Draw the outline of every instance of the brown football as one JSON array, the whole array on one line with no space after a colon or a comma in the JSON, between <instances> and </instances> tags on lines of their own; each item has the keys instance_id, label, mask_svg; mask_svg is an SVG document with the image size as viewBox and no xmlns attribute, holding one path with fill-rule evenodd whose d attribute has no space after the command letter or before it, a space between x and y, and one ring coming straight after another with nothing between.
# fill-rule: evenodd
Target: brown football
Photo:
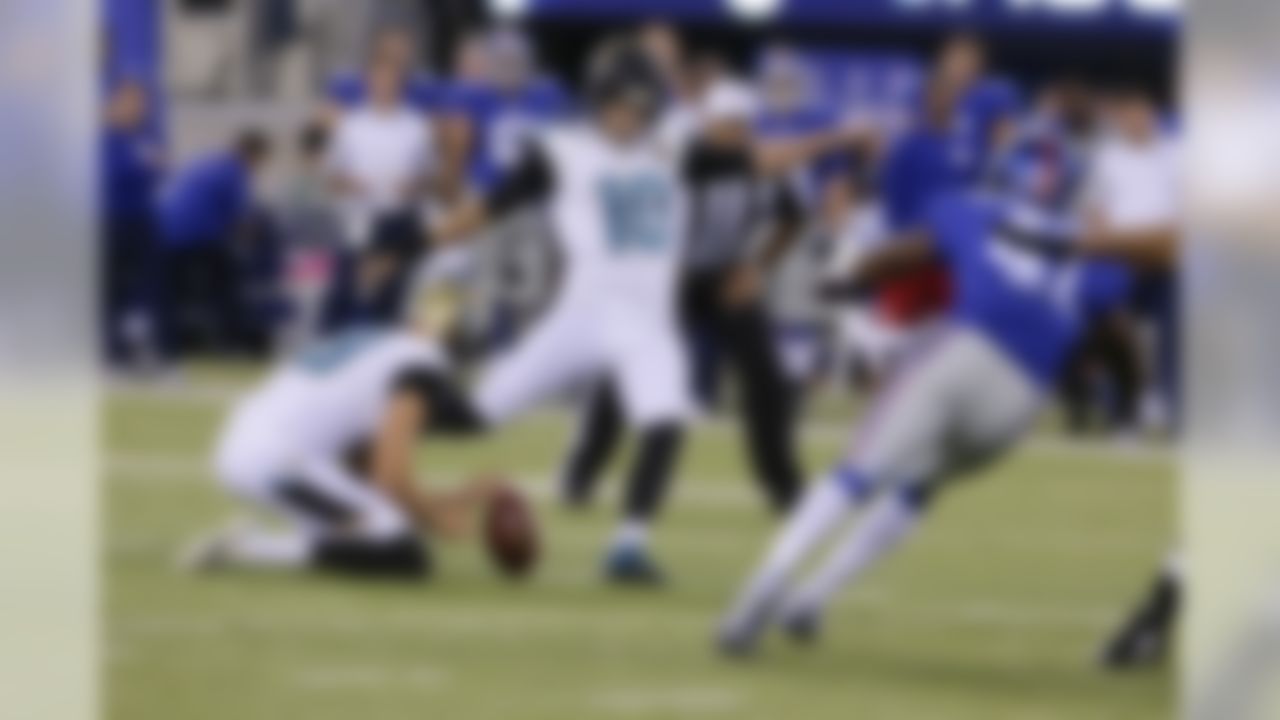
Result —
<instances>
[{"instance_id":1,"label":"brown football","mask_svg":"<svg viewBox=\"0 0 1280 720\"><path fill-rule=\"evenodd\" d=\"M538 560L539 548L538 530L532 507L520 492L506 483L502 483L490 498L484 518L484 532L488 552L495 566L505 575L512 578L523 578L532 573Z\"/></svg>"}]
</instances>

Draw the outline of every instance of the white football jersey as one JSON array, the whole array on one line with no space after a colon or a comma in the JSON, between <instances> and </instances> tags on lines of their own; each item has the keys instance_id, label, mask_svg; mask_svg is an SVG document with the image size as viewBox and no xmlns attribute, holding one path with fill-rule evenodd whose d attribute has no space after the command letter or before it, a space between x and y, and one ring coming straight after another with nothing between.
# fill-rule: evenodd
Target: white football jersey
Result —
<instances>
[{"instance_id":1,"label":"white football jersey","mask_svg":"<svg viewBox=\"0 0 1280 720\"><path fill-rule=\"evenodd\" d=\"M682 258L686 226L686 203L676 156L656 137L624 145L615 144L587 125L572 125L545 132L540 145L555 175L555 189L549 200L549 212L566 265L561 301L581 302L627 318L638 311L664 315L674 308L675 286Z\"/></svg>"},{"instance_id":2,"label":"white football jersey","mask_svg":"<svg viewBox=\"0 0 1280 720\"><path fill-rule=\"evenodd\" d=\"M281 363L264 383L241 404L232 423L245 432L271 436L271 443L289 454L313 455L342 453L372 436L377 428L396 380L407 372L445 368L447 362L438 344L412 332L368 328L349 330L316 343Z\"/></svg>"}]
</instances>

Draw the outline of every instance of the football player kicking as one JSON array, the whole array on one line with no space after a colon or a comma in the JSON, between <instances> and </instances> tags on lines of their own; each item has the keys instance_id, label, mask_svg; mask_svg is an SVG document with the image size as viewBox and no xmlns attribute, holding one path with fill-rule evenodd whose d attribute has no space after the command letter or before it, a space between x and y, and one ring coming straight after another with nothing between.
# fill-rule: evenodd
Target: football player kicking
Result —
<instances>
[{"instance_id":1,"label":"football player kicking","mask_svg":"<svg viewBox=\"0 0 1280 720\"><path fill-rule=\"evenodd\" d=\"M495 489L479 482L450 493L424 490L413 482L413 452L420 435L429 428L436 432L476 430L480 423L447 378L446 360L435 338L442 318L424 302L405 329L354 329L326 338L283 363L261 385L238 404L223 427L214 458L216 477L231 494L289 521L285 529L270 529L242 522L218 531L189 549L184 562L194 571L233 568L323 570L356 577L422 579L431 571L431 558L425 538L456 539L472 533L476 511Z\"/></svg>"},{"instance_id":2,"label":"football player kicking","mask_svg":"<svg viewBox=\"0 0 1280 720\"><path fill-rule=\"evenodd\" d=\"M436 244L443 245L468 237L495 219L536 203L547 207L565 266L557 297L545 314L509 353L496 359L480 380L473 397L477 413L486 425L499 425L570 388L610 380L618 389L629 421L639 431L639 445L626 496L624 518L606 555L605 576L618 583L644 585L660 582L662 574L648 551L648 527L660 508L680 450L688 408L686 362L678 332L675 303L686 213L676 157L659 143L654 130L665 95L659 74L639 49L624 41L606 44L593 58L587 77L590 111L587 120L547 130L529 144L524 156L483 200L461 211L432 228Z\"/></svg>"},{"instance_id":3,"label":"football player kicking","mask_svg":"<svg viewBox=\"0 0 1280 720\"><path fill-rule=\"evenodd\" d=\"M993 190L987 195L955 193L937 199L920 234L883 245L865 259L846 289L861 290L897 272L939 259L950 266L957 294L945 329L903 361L866 416L842 460L807 494L721 622L718 639L722 651L734 655L750 654L767 625L775 621L796 640L813 639L831 599L910 534L943 484L996 458L1026 434L1087 316L1121 299L1129 286L1128 269L1114 263L1084 260L1042 252L1019 241L1075 236L1075 222L1068 212L1079 173L1068 149L1043 137L1014 146L999 163ZM807 578L795 578L805 561L855 514L861 514Z\"/></svg>"}]
</instances>

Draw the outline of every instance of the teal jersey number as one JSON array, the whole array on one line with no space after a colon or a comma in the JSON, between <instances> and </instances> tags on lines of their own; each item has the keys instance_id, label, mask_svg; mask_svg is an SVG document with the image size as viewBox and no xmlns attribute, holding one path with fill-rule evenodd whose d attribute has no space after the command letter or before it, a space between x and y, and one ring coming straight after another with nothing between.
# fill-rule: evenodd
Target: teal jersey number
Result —
<instances>
[{"instance_id":1,"label":"teal jersey number","mask_svg":"<svg viewBox=\"0 0 1280 720\"><path fill-rule=\"evenodd\" d=\"M599 191L604 210L610 249L616 254L657 253L667 249L673 241L671 234L674 193L670 183L659 174L644 174L621 177L606 178L600 183Z\"/></svg>"},{"instance_id":2,"label":"teal jersey number","mask_svg":"<svg viewBox=\"0 0 1280 720\"><path fill-rule=\"evenodd\" d=\"M360 354L377 340L384 335L384 331L376 328L354 328L316 342L301 351L295 359L297 365L307 371L319 375L328 374L342 367Z\"/></svg>"}]
</instances>

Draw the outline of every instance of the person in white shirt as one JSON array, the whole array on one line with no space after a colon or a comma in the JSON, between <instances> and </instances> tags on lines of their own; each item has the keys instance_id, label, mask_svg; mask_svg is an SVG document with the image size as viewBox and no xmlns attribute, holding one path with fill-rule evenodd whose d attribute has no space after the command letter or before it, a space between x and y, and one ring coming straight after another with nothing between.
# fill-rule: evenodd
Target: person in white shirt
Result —
<instances>
[{"instance_id":1,"label":"person in white shirt","mask_svg":"<svg viewBox=\"0 0 1280 720\"><path fill-rule=\"evenodd\" d=\"M1182 206L1178 139L1163 128L1156 105L1148 95L1138 90L1127 90L1115 95L1108 109L1109 131L1097 145L1086 197L1086 210L1096 232L1137 234L1154 237L1176 235ZM1171 269L1144 272L1135 295L1136 314L1144 332L1141 344L1146 361L1143 372L1149 381L1142 395L1139 414L1143 427L1157 430L1172 425L1177 403L1177 357L1175 277Z\"/></svg>"},{"instance_id":2,"label":"person in white shirt","mask_svg":"<svg viewBox=\"0 0 1280 720\"><path fill-rule=\"evenodd\" d=\"M617 584L651 586L665 578L650 552L650 527L660 513L682 446L689 411L687 366L677 318L677 285L685 244L687 210L677 156L668 152L655 131L665 95L661 77L646 55L628 40L614 40L597 51L590 64L587 93L592 111L586 119L548 129L529 145L524 156L483 199L432 228L437 247L447 247L522 209L541 205L549 214L564 262L558 293L551 306L519 342L487 367L473 393L474 409L486 427L496 427L567 390L610 380L616 385L625 415L639 436L622 519L604 560L606 578Z\"/></svg>"},{"instance_id":3,"label":"person in white shirt","mask_svg":"<svg viewBox=\"0 0 1280 720\"><path fill-rule=\"evenodd\" d=\"M857 171L847 170L830 179L824 188L822 210L823 230L830 238L830 251L822 279L824 283L834 282L856 270L866 256L891 237L883 206L873 197L868 179ZM874 382L889 369L915 337L925 331L922 327L899 327L885 320L872 304L846 305L833 310L831 317L837 373L855 369L861 378Z\"/></svg>"},{"instance_id":4,"label":"person in white shirt","mask_svg":"<svg viewBox=\"0 0 1280 720\"><path fill-rule=\"evenodd\" d=\"M407 210L425 183L431 163L433 137L430 121L403 102L399 70L386 62L376 64L370 69L368 81L370 96L368 102L344 114L337 123L328 161L331 183L343 208L347 241L351 247L362 248L370 244L377 221L382 217Z\"/></svg>"},{"instance_id":5,"label":"person in white shirt","mask_svg":"<svg viewBox=\"0 0 1280 720\"><path fill-rule=\"evenodd\" d=\"M1111 132L1099 142L1094 161L1087 202L1094 221L1113 231L1143 231L1177 225L1180 199L1177 144L1175 139L1163 132L1155 107L1148 97L1138 92L1127 92L1115 99L1109 114Z\"/></svg>"},{"instance_id":6,"label":"person in white shirt","mask_svg":"<svg viewBox=\"0 0 1280 720\"><path fill-rule=\"evenodd\" d=\"M330 185L341 213L345 246L322 319L322 329L332 330L355 323L387 322L396 318L408 273L423 247L416 204L432 177L435 138L431 121L403 101L401 69L390 62L375 62L368 72L368 101L338 118L327 164Z\"/></svg>"}]
</instances>

